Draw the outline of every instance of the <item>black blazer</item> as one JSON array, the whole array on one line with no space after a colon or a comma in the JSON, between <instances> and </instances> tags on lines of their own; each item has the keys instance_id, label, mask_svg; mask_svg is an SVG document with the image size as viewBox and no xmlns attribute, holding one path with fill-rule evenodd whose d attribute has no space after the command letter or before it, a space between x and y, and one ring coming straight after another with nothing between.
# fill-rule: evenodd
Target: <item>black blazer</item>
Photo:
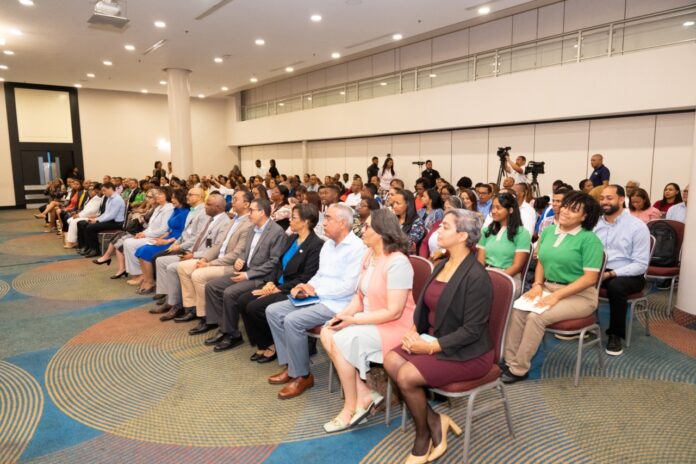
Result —
<instances>
[{"instance_id":1,"label":"black blazer","mask_svg":"<svg viewBox=\"0 0 696 464\"><path fill-rule=\"evenodd\" d=\"M316 273L319 267L319 258L321 249L325 242L312 231L305 240L288 263L284 272L282 265L282 257L296 240L298 235L294 234L287 237L280 260L277 266L274 281L280 290L284 293L289 293L292 288L299 284L308 282ZM278 281L281 275L284 275L284 284L278 284Z\"/></svg>"},{"instance_id":2,"label":"black blazer","mask_svg":"<svg viewBox=\"0 0 696 464\"><path fill-rule=\"evenodd\" d=\"M476 259L474 254L470 253L460 265L444 288L436 307L434 334L443 350L436 355L438 359L462 361L473 359L490 351L492 347L488 329L488 323L492 300L492 284L486 270ZM424 303L424 291L422 291L414 313L414 322L419 333L427 333L430 326L428 322L429 307ZM437 265L424 287L426 289L448 261L448 258Z\"/></svg>"}]
</instances>

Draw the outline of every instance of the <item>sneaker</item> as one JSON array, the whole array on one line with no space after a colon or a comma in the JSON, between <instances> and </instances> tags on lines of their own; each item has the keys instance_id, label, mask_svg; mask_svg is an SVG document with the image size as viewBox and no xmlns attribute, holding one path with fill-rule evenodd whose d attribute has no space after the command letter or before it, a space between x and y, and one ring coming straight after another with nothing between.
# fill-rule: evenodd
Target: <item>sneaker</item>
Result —
<instances>
[{"instance_id":1,"label":"sneaker","mask_svg":"<svg viewBox=\"0 0 696 464\"><path fill-rule=\"evenodd\" d=\"M573 334L569 334L571 335L563 334L554 334L554 337L559 340L567 341L572 340L576 340L580 338L580 333L577 333ZM589 333L586 332L583 339L587 339L589 337Z\"/></svg>"},{"instance_id":2,"label":"sneaker","mask_svg":"<svg viewBox=\"0 0 696 464\"><path fill-rule=\"evenodd\" d=\"M615 335L609 335L609 337L605 351L608 355L615 356L620 356L623 352L622 343L621 338Z\"/></svg>"}]
</instances>

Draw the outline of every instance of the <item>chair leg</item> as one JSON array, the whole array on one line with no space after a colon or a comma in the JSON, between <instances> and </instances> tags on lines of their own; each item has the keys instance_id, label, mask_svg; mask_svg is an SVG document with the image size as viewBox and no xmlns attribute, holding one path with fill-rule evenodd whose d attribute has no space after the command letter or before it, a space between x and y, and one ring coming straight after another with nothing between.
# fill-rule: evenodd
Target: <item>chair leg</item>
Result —
<instances>
[{"instance_id":1,"label":"chair leg","mask_svg":"<svg viewBox=\"0 0 696 464\"><path fill-rule=\"evenodd\" d=\"M333 376L334 368L333 364L330 359L329 362L329 369L328 388L328 392L332 394L333 388Z\"/></svg>"},{"instance_id":2,"label":"chair leg","mask_svg":"<svg viewBox=\"0 0 696 464\"><path fill-rule=\"evenodd\" d=\"M628 314L627 319L627 323L628 325L626 333L626 347L630 347L632 332L634 314L634 310L636 305L636 301L632 301L629 306Z\"/></svg>"},{"instance_id":3,"label":"chair leg","mask_svg":"<svg viewBox=\"0 0 696 464\"><path fill-rule=\"evenodd\" d=\"M672 304L674 289L677 277L676 276L671 278L670 292L669 296L668 305L668 314L671 315L672 313Z\"/></svg>"},{"instance_id":4,"label":"chair leg","mask_svg":"<svg viewBox=\"0 0 696 464\"><path fill-rule=\"evenodd\" d=\"M646 336L650 336L651 335L650 330L650 311L649 304L647 299L646 297L643 301L645 316L645 324Z\"/></svg>"},{"instance_id":5,"label":"chair leg","mask_svg":"<svg viewBox=\"0 0 696 464\"><path fill-rule=\"evenodd\" d=\"M587 329L584 327L580 333L580 337L578 341L578 348L576 360L575 373L574 382L574 386L577 387L579 382L580 371L582 359L582 354L584 343L584 339Z\"/></svg>"},{"instance_id":6,"label":"chair leg","mask_svg":"<svg viewBox=\"0 0 696 464\"><path fill-rule=\"evenodd\" d=\"M406 431L407 410L405 401L402 401L402 405L401 424L401 431L404 432Z\"/></svg>"},{"instance_id":7,"label":"chair leg","mask_svg":"<svg viewBox=\"0 0 696 464\"><path fill-rule=\"evenodd\" d=\"M390 419L392 403L392 385L391 380L388 376L388 379L386 389L386 396L385 419L385 425L388 426L390 425Z\"/></svg>"},{"instance_id":8,"label":"chair leg","mask_svg":"<svg viewBox=\"0 0 696 464\"><path fill-rule=\"evenodd\" d=\"M468 462L468 455L470 442L471 428L473 419L474 407L474 403L477 393L475 389L469 396L467 404L467 407L465 423L463 454L463 458L462 462L465 464Z\"/></svg>"},{"instance_id":9,"label":"chair leg","mask_svg":"<svg viewBox=\"0 0 696 464\"><path fill-rule=\"evenodd\" d=\"M499 384L497 387L503 401L504 412L506 417L507 427L508 425L509 432L513 439L515 438L510 409L508 400L504 385L498 380Z\"/></svg>"},{"instance_id":10,"label":"chair leg","mask_svg":"<svg viewBox=\"0 0 696 464\"><path fill-rule=\"evenodd\" d=\"M596 329L597 340L598 356L598 361L599 365L602 370L604 369L604 353L601 332L601 327L597 324L595 325Z\"/></svg>"}]
</instances>

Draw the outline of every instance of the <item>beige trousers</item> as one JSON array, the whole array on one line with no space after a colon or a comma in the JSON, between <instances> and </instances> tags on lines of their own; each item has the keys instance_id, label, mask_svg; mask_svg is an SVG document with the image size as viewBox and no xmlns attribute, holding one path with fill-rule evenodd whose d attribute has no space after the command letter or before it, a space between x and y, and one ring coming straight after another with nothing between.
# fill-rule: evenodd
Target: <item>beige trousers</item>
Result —
<instances>
[{"instance_id":1,"label":"beige trousers","mask_svg":"<svg viewBox=\"0 0 696 464\"><path fill-rule=\"evenodd\" d=\"M598 298L596 289L592 286L574 295L564 298L554 306L539 314L513 308L507 330L505 341L505 361L513 374L522 376L527 373L530 368L532 359L543 339L546 326L565 320L587 317L597 308ZM563 285L546 282L544 286L544 291L553 292L563 287Z\"/></svg>"},{"instance_id":2,"label":"beige trousers","mask_svg":"<svg viewBox=\"0 0 696 464\"><path fill-rule=\"evenodd\" d=\"M197 259L183 261L178 264L177 269L181 285L182 297L182 304L184 308L196 307L196 315L199 317L205 317L205 284L211 280L225 275L225 266L207 266L196 270Z\"/></svg>"}]
</instances>

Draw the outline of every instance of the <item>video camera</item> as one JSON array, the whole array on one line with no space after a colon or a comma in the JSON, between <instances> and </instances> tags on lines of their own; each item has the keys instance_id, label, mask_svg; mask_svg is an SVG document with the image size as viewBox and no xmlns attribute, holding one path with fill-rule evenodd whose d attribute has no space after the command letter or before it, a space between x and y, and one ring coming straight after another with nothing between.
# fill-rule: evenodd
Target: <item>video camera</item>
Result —
<instances>
[{"instance_id":1,"label":"video camera","mask_svg":"<svg viewBox=\"0 0 696 464\"><path fill-rule=\"evenodd\" d=\"M498 147L497 154L502 164L503 163L504 163L506 159L509 155L509 150L510 152L511 147Z\"/></svg>"},{"instance_id":2,"label":"video camera","mask_svg":"<svg viewBox=\"0 0 696 464\"><path fill-rule=\"evenodd\" d=\"M544 170L545 162L537 161L529 161L528 165L525 168L524 175L531 174L535 177L539 174L544 174Z\"/></svg>"}]
</instances>

